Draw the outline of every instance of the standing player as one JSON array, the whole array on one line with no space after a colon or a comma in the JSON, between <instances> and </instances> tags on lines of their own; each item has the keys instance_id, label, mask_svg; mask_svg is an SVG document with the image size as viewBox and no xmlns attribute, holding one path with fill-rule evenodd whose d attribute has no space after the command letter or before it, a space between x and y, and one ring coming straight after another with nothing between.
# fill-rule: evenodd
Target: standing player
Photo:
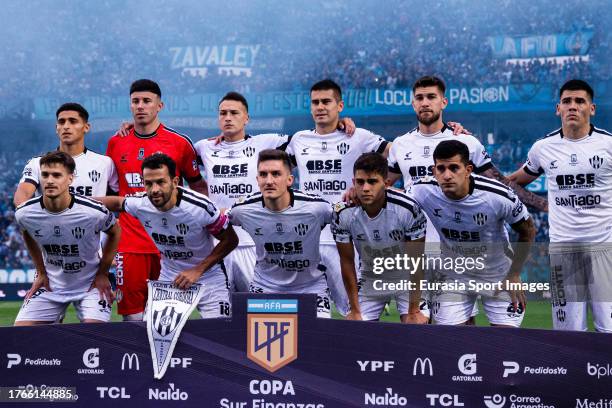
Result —
<instances>
[{"instance_id":1,"label":"standing player","mask_svg":"<svg viewBox=\"0 0 612 408\"><path fill-rule=\"evenodd\" d=\"M157 153L146 158L142 164L142 173L146 192L124 197L107 197L99 198L113 211L124 211L137 219L154 242L162 256L160 280L173 281L180 289L186 289L195 283L203 284L203 295L198 306L201 317L206 318L229 316L231 312L229 292L229 284L223 260L237 245L238 239L229 222L227 216L221 213L207 197L179 186L179 178L176 174L176 164L168 155ZM213 242L213 236L220 241L216 246Z\"/></svg>"},{"instance_id":2,"label":"standing player","mask_svg":"<svg viewBox=\"0 0 612 408\"><path fill-rule=\"evenodd\" d=\"M371 283L373 279L383 280L385 275L374 278L374 258L385 258L407 253L412 259L421 259L425 234L426 219L419 206L413 199L403 193L385 189L388 169L386 159L378 153L365 153L355 162L353 183L355 194L360 204L352 207L342 203L334 204L335 213L332 229L340 257L341 269L350 304L350 312L346 318L353 320L378 320L385 306L390 300L395 299L402 323L427 323L428 319L420 310L420 290L411 291L412 302L407 291L399 291L381 296L375 294L375 290L382 290ZM359 252L361 281L358 286L354 255L354 247ZM413 282L420 282L421 272L415 270Z\"/></svg>"},{"instance_id":3,"label":"standing player","mask_svg":"<svg viewBox=\"0 0 612 408\"><path fill-rule=\"evenodd\" d=\"M57 151L46 154L40 158L40 177L43 195L25 202L15 210L16 221L22 230L25 242L36 268L37 276L16 318L15 325L21 326L60 322L69 304L73 302L80 322L106 322L110 320L113 297L108 276L108 271L116 251L120 236L120 230L112 213L97 201L69 193L69 187L74 178L75 162L69 154ZM108 236L100 256L100 232L105 232Z\"/></svg>"},{"instance_id":4,"label":"standing player","mask_svg":"<svg viewBox=\"0 0 612 408\"><path fill-rule=\"evenodd\" d=\"M241 226L255 241L257 259L250 291L257 293L312 293L317 295L317 316L330 318L331 312L325 268L320 262L319 243L322 228L331 222L332 214L332 205L319 197L291 190L293 181L290 158L285 152L278 150L265 150L259 153L257 181L261 192L239 200L231 209L229 214L232 225Z\"/></svg>"},{"instance_id":5,"label":"standing player","mask_svg":"<svg viewBox=\"0 0 612 408\"><path fill-rule=\"evenodd\" d=\"M65 103L58 108L56 114L56 132L60 142L58 151L64 152L72 156L76 164L73 183L69 188L71 193L86 196L99 196L118 191L118 184L117 175L114 164L110 158L87 149L84 141L86 133L91 129L88 121L89 115L86 109L78 103ZM40 156L31 159L25 166L22 177L14 196L14 204L17 206L32 197L40 186Z\"/></svg>"},{"instance_id":6,"label":"standing player","mask_svg":"<svg viewBox=\"0 0 612 408\"><path fill-rule=\"evenodd\" d=\"M468 147L457 139L440 142L433 153L435 182L432 178L421 179L410 187L410 193L427 214L440 236L443 259L454 259L453 268L436 268L444 275L441 282L451 284L463 283L468 290L459 287L441 291L435 302L440 305L433 309L435 323L455 325L468 323L479 293L469 289L469 281L502 285L501 290L509 289L510 297L490 291L482 293L484 309L490 323L496 326L519 327L523 319L526 302L523 291L510 288L508 284L521 284L520 273L535 236L535 228L526 208L510 188L489 178L472 175L473 170ZM516 253L512 253L504 222L509 224L518 234Z\"/></svg>"},{"instance_id":7,"label":"standing player","mask_svg":"<svg viewBox=\"0 0 612 408\"><path fill-rule=\"evenodd\" d=\"M172 158L177 165L177 177L186 179L192 189L206 194L206 185L199 172L196 152L189 138L161 124L158 115L163 107L160 88L155 82L145 79L134 81L130 89L130 107L134 121L134 126L126 137L115 135L109 141L106 154L113 159L118 172L119 182L119 194L123 196L145 190L141 172L141 164L146 157L158 152L163 152ZM147 294L147 279L157 280L160 269L160 255L155 245L138 221L127 213L121 213L120 218L123 233L116 259L117 267L116 274L118 290L118 310L125 320L142 320Z\"/></svg>"},{"instance_id":8,"label":"standing player","mask_svg":"<svg viewBox=\"0 0 612 408\"><path fill-rule=\"evenodd\" d=\"M574 79L567 82L560 89L560 100L556 107L556 113L561 119L561 128L535 143L528 153L528 160L523 167L509 177L522 186L532 182L542 174L546 174L550 209L550 250L553 321L554 328L565 330L587 330L587 299L589 299L596 331L612 332L612 248L612 134L591 124L590 117L595 115L594 92L590 85L583 81Z\"/></svg>"},{"instance_id":9,"label":"standing player","mask_svg":"<svg viewBox=\"0 0 612 408\"><path fill-rule=\"evenodd\" d=\"M339 116L344 106L340 86L327 78L313 85L310 92L311 102L311 112L316 129L297 132L290 141L286 150L293 163L297 166L300 190L306 193L318 194L330 202L339 202L350 184L353 176L352 171L353 164L362 153L377 152L386 156L391 145L381 137L359 127L351 137L338 129ZM322 232L320 252L323 265L327 266L327 271L332 297L339 312L345 316L349 311L348 298L343 284L338 252L330 230L327 226Z\"/></svg>"}]
</instances>

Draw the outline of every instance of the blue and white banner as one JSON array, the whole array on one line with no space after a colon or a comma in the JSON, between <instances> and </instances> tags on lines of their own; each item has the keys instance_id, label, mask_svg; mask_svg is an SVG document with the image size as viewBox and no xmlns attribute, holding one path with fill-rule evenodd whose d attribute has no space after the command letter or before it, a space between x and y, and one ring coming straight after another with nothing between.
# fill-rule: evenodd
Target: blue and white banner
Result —
<instances>
[{"instance_id":1,"label":"blue and white banner","mask_svg":"<svg viewBox=\"0 0 612 408\"><path fill-rule=\"evenodd\" d=\"M170 47L169 50L171 61L170 65L172 70L181 70L183 75L197 77L206 78L211 70L215 70L219 75L227 75L251 77L254 64L257 57L261 49L261 44L246 44L244 45L228 45L178 46Z\"/></svg>"},{"instance_id":2,"label":"blue and white banner","mask_svg":"<svg viewBox=\"0 0 612 408\"><path fill-rule=\"evenodd\" d=\"M590 42L595 32L589 30L569 33L565 33L535 36L492 36L487 38L488 44L491 48L495 57L502 58L527 58L546 57L569 56L584 55L588 54L590 46Z\"/></svg>"}]
</instances>

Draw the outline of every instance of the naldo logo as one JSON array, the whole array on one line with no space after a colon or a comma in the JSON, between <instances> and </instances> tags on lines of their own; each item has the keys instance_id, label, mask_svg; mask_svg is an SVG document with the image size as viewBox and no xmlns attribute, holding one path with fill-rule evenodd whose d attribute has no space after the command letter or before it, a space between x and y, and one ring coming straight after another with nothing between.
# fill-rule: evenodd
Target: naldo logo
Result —
<instances>
[{"instance_id":1,"label":"naldo logo","mask_svg":"<svg viewBox=\"0 0 612 408\"><path fill-rule=\"evenodd\" d=\"M482 376L477 376L477 354L463 354L458 360L457 366L459 371L462 375L456 375L452 377L452 381L459 382L483 382Z\"/></svg>"}]
</instances>

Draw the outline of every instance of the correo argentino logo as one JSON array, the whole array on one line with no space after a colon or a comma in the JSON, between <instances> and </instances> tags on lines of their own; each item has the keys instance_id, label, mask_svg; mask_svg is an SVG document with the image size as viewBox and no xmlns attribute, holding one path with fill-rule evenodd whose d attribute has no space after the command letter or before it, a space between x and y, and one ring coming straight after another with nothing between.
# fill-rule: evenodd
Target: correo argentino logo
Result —
<instances>
[{"instance_id":1,"label":"correo argentino logo","mask_svg":"<svg viewBox=\"0 0 612 408\"><path fill-rule=\"evenodd\" d=\"M274 372L298 358L298 303L297 299L248 299L247 308L247 358L269 371Z\"/></svg>"}]
</instances>

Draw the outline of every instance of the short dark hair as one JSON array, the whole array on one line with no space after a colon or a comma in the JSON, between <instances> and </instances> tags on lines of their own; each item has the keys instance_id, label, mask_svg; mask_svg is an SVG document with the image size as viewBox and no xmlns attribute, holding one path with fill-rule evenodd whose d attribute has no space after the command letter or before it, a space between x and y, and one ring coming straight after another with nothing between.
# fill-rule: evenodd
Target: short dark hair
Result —
<instances>
[{"instance_id":1,"label":"short dark hair","mask_svg":"<svg viewBox=\"0 0 612 408\"><path fill-rule=\"evenodd\" d=\"M162 94L159 85L155 82L151 80L147 79L140 79L133 82L130 87L130 95L136 92L151 92L157 95L161 98Z\"/></svg>"},{"instance_id":2,"label":"short dark hair","mask_svg":"<svg viewBox=\"0 0 612 408\"><path fill-rule=\"evenodd\" d=\"M176 164L174 160L169 156L163 153L156 153L152 155L145 158L142 164L141 169L143 172L145 168L150 169L160 169L166 166L168 170L170 177L173 178L176 176Z\"/></svg>"},{"instance_id":3,"label":"short dark hair","mask_svg":"<svg viewBox=\"0 0 612 408\"><path fill-rule=\"evenodd\" d=\"M586 91L592 102L594 98L594 91L590 85L586 82L582 80L578 79L572 79L562 84L564 85L560 88L559 95L560 98L564 91L571 91L582 90Z\"/></svg>"},{"instance_id":4,"label":"short dark hair","mask_svg":"<svg viewBox=\"0 0 612 408\"><path fill-rule=\"evenodd\" d=\"M450 159L459 154L462 162L466 165L470 164L469 151L467 145L457 140L446 140L438 144L433 153L434 162L439 159Z\"/></svg>"},{"instance_id":5,"label":"short dark hair","mask_svg":"<svg viewBox=\"0 0 612 408\"><path fill-rule=\"evenodd\" d=\"M341 88L337 83L330 79L325 79L316 83L311 87L310 92L311 93L314 91L332 90L334 93L338 101L342 100L342 92Z\"/></svg>"},{"instance_id":6,"label":"short dark hair","mask_svg":"<svg viewBox=\"0 0 612 408\"><path fill-rule=\"evenodd\" d=\"M277 160L282 161L284 166L288 168L290 172L292 168L292 164L288 154L284 151L276 149L267 149L260 151L257 164L259 167L259 164L266 161Z\"/></svg>"},{"instance_id":7,"label":"short dark hair","mask_svg":"<svg viewBox=\"0 0 612 408\"><path fill-rule=\"evenodd\" d=\"M387 178L388 174L388 163L386 159L380 154L375 152L369 152L361 155L355 162L353 168L353 174L355 174L357 170L362 170L368 173L376 173L380 175L385 179Z\"/></svg>"},{"instance_id":8,"label":"short dark hair","mask_svg":"<svg viewBox=\"0 0 612 408\"><path fill-rule=\"evenodd\" d=\"M64 166L68 170L69 174L74 174L75 169L76 165L74 159L68 154L64 152L58 151L49 152L42 156L39 162L40 168L44 165L56 164L60 164Z\"/></svg>"},{"instance_id":9,"label":"short dark hair","mask_svg":"<svg viewBox=\"0 0 612 408\"><path fill-rule=\"evenodd\" d=\"M74 111L78 112L79 116L86 122L88 122L89 114L87 110L81 105L77 103L73 102L68 102L70 103L65 103L63 104L57 109L56 114L56 119L58 118L60 113L64 111Z\"/></svg>"},{"instance_id":10,"label":"short dark hair","mask_svg":"<svg viewBox=\"0 0 612 408\"><path fill-rule=\"evenodd\" d=\"M249 107L248 109L248 103L245 97L241 94L237 92L233 91L227 93L223 96L219 102L219 106L223 101L228 100L240 102L244 105L245 109L248 114Z\"/></svg>"},{"instance_id":11,"label":"short dark hair","mask_svg":"<svg viewBox=\"0 0 612 408\"><path fill-rule=\"evenodd\" d=\"M440 90L443 96L445 93L446 87L444 81L438 77L434 76L424 76L416 80L414 84L412 89L414 94L417 88L436 86Z\"/></svg>"}]
</instances>

